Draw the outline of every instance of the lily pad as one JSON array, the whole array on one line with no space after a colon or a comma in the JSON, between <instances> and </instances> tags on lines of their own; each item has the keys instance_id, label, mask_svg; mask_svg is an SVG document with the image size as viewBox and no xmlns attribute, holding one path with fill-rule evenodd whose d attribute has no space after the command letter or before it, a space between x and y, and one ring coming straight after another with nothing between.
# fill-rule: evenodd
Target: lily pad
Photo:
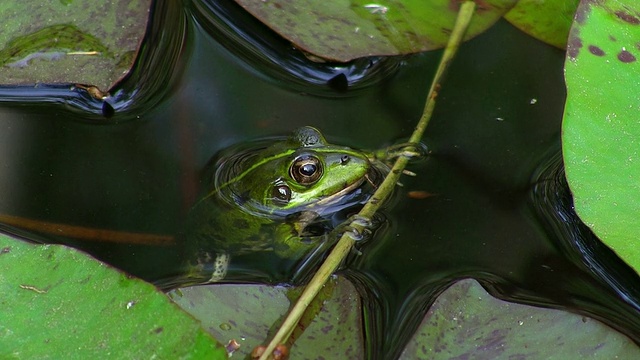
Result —
<instances>
[{"instance_id":1,"label":"lily pad","mask_svg":"<svg viewBox=\"0 0 640 360\"><path fill-rule=\"evenodd\" d=\"M441 48L447 43L459 9L459 2L447 0L386 0L374 2L360 0L300 1L276 0L265 1L259 0L235 0L242 6L261 21L294 44L297 48L321 58L340 62L344 62L357 58L370 56L406 54ZM465 38L469 39L483 32L492 25L515 4L517 0L485 0L477 2L477 8Z\"/></svg>"},{"instance_id":2,"label":"lily pad","mask_svg":"<svg viewBox=\"0 0 640 360\"><path fill-rule=\"evenodd\" d=\"M578 214L597 236L638 272L640 268L640 180L640 122L638 118L640 107L638 96L640 92L640 61L640 3L613 1L583 1L579 7L569 41L565 69L567 88L567 99L563 123L563 152L568 182L575 198L575 207Z\"/></svg>"},{"instance_id":3,"label":"lily pad","mask_svg":"<svg viewBox=\"0 0 640 360\"><path fill-rule=\"evenodd\" d=\"M456 283L441 294L429 310L422 323L404 350L401 359L501 358L516 356L538 358L576 358L586 356L598 359L633 358L640 356L640 349L628 338L596 320L568 312L511 303L492 297L476 280L466 279ZM241 346L234 356L245 357L256 346L261 344L277 327L290 305L288 295L290 288L259 285L210 285L174 290L168 294L176 303L202 322L206 329L217 338L225 341L236 340ZM364 359L359 297L352 285L339 276L334 282L335 288L323 303L323 308L311 323L307 324L291 350L291 358L314 358L321 354L324 358Z\"/></svg>"},{"instance_id":4,"label":"lily pad","mask_svg":"<svg viewBox=\"0 0 640 360\"><path fill-rule=\"evenodd\" d=\"M13 85L44 83L76 83L94 85L104 90L108 89L118 80L127 74L132 65L146 29L150 0L137 0L131 1L117 0L106 2L76 1L67 0L42 2L37 3L14 1L7 1L0 3L0 16L3 20L3 29L0 33L0 84Z\"/></svg>"},{"instance_id":5,"label":"lily pad","mask_svg":"<svg viewBox=\"0 0 640 360\"><path fill-rule=\"evenodd\" d=\"M544 42L563 49L566 47L570 28L573 21L573 17L580 0L552 1L528 0L519 0L516 6L505 15L505 19L518 28L528 34Z\"/></svg>"},{"instance_id":6,"label":"lily pad","mask_svg":"<svg viewBox=\"0 0 640 360\"><path fill-rule=\"evenodd\" d=\"M507 302L491 297L476 280L467 279L458 282L441 294L432 306L423 321L421 326L403 353L400 359L494 359L498 358L511 359L574 359L586 357L599 359L634 358L640 357L640 349L630 339L595 320L578 315L556 310L539 308Z\"/></svg>"},{"instance_id":7,"label":"lily pad","mask_svg":"<svg viewBox=\"0 0 640 360\"><path fill-rule=\"evenodd\" d=\"M234 356L244 357L251 353L253 348L267 341L268 334L275 331L289 308L292 288L260 285L208 285L181 289L170 292L169 296L186 311L202 322L204 327L214 336L225 341L235 339L241 346ZM329 292L320 294L322 307L317 313L316 317L295 329L294 334L297 338L290 352L290 359L325 357L329 359L348 359L361 358L363 343L361 324L361 314L359 297L353 285L343 278L339 277L330 281Z\"/></svg>"},{"instance_id":8,"label":"lily pad","mask_svg":"<svg viewBox=\"0 0 640 360\"><path fill-rule=\"evenodd\" d=\"M227 359L226 349L203 330L198 322L180 310L150 284L131 278L76 250L61 245L34 245L0 234L0 304L4 310L0 314L0 358L38 359L91 358L133 359L138 358L192 358Z\"/></svg>"}]
</instances>

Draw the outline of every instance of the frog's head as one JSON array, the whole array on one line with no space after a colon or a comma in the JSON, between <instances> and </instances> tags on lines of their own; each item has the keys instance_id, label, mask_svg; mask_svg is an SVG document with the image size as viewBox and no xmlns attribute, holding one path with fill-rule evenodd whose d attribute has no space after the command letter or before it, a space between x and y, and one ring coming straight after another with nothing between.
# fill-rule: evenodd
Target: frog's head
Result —
<instances>
[{"instance_id":1,"label":"frog's head","mask_svg":"<svg viewBox=\"0 0 640 360\"><path fill-rule=\"evenodd\" d=\"M278 141L236 162L234 177L227 177L227 182L217 185L219 191L231 193L235 202L260 213L279 214L286 214L311 209L320 213L322 208L329 206L361 185L372 167L366 153L346 147L329 144L317 129L310 127L304 127L297 130L285 140Z\"/></svg>"}]
</instances>

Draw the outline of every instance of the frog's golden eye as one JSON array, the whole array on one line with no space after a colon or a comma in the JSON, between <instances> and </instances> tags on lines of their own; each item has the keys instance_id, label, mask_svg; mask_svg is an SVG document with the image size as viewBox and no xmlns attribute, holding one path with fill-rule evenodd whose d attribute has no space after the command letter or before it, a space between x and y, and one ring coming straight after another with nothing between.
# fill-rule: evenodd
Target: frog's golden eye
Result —
<instances>
[{"instance_id":1,"label":"frog's golden eye","mask_svg":"<svg viewBox=\"0 0 640 360\"><path fill-rule=\"evenodd\" d=\"M312 156L301 156L294 161L290 168L290 176L297 182L302 185L310 185L316 182L322 175L323 171L322 164L319 159Z\"/></svg>"},{"instance_id":2,"label":"frog's golden eye","mask_svg":"<svg viewBox=\"0 0 640 360\"><path fill-rule=\"evenodd\" d=\"M276 205L284 206L285 205L290 201L291 195L291 191L289 187L285 185L277 185L279 186L275 186L272 190L272 197Z\"/></svg>"}]
</instances>

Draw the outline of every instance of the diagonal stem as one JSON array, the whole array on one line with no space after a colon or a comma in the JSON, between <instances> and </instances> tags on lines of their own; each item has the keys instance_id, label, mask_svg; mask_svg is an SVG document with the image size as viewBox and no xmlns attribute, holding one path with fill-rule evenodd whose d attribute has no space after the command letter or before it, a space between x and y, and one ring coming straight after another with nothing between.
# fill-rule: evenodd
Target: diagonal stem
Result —
<instances>
[{"instance_id":1,"label":"diagonal stem","mask_svg":"<svg viewBox=\"0 0 640 360\"><path fill-rule=\"evenodd\" d=\"M270 342L259 360L267 360L277 345L285 342L309 305L329 278L336 270L349 253L355 242L347 230L340 239L304 290L279 329ZM466 31L475 9L475 2L466 0L461 6L451 35L433 79L423 113L409 141L410 144L417 144L421 139L432 115L435 105L435 101L444 73L452 61ZM368 202L364 206L358 214L360 218L372 218L380 206L393 190L409 160L410 156L399 156L394 164L390 172ZM348 226L361 234L364 230L364 225L354 221ZM409 152L413 149L409 145L405 150Z\"/></svg>"}]
</instances>

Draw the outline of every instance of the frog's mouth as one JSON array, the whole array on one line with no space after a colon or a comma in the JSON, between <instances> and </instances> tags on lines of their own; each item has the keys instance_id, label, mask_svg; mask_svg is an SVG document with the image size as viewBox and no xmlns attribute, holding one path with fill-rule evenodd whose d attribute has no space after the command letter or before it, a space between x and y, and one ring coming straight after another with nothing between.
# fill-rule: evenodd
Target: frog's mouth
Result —
<instances>
[{"instance_id":1,"label":"frog's mouth","mask_svg":"<svg viewBox=\"0 0 640 360\"><path fill-rule=\"evenodd\" d=\"M333 205L339 203L344 197L360 187L364 182L366 178L366 175L351 184L346 186L341 190L333 194L323 198L314 203L311 207L321 206L324 207Z\"/></svg>"},{"instance_id":2,"label":"frog's mouth","mask_svg":"<svg viewBox=\"0 0 640 360\"><path fill-rule=\"evenodd\" d=\"M307 206L304 210L308 210L312 211L322 209L321 213L328 213L357 204L362 204L371 197L390 169L385 165L381 163L371 163L369 170L366 174L352 183L344 186L341 190L331 195L325 197ZM371 187L367 189L361 189L367 183Z\"/></svg>"}]
</instances>

